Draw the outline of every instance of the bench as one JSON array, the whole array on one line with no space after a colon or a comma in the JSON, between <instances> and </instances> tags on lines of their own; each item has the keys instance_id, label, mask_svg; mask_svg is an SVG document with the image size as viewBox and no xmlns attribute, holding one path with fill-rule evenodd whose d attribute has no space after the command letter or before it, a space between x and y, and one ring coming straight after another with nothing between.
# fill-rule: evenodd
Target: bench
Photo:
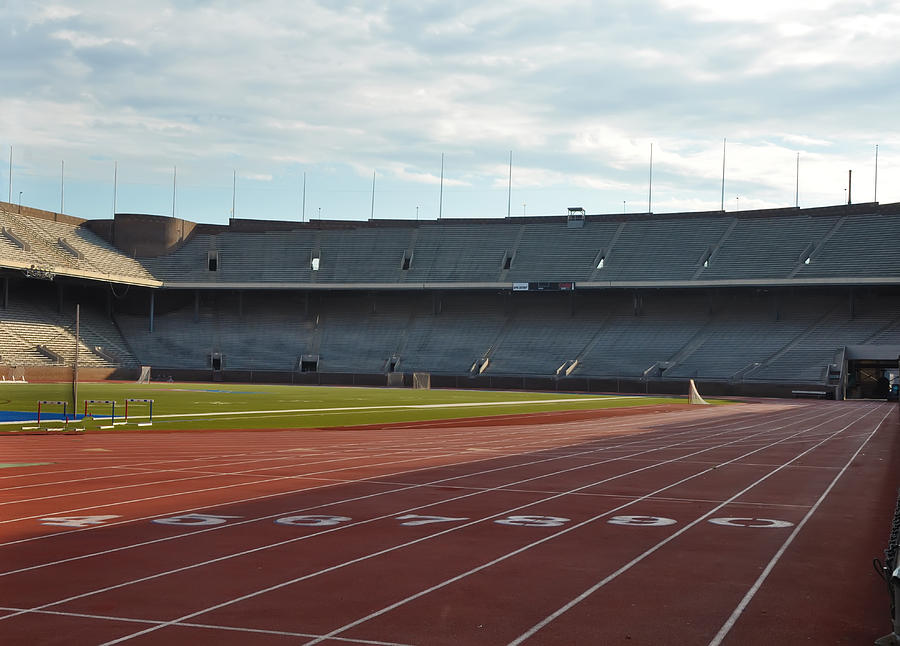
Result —
<instances>
[{"instance_id":1,"label":"bench","mask_svg":"<svg viewBox=\"0 0 900 646\"><path fill-rule=\"evenodd\" d=\"M810 390L791 390L793 397L804 397L821 398L823 399L828 397L828 393L826 391Z\"/></svg>"}]
</instances>

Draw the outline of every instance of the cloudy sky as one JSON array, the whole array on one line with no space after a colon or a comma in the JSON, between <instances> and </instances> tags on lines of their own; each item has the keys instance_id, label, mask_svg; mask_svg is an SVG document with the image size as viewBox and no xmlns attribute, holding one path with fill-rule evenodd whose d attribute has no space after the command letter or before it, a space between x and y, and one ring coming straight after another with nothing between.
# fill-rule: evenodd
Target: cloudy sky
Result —
<instances>
[{"instance_id":1,"label":"cloudy sky","mask_svg":"<svg viewBox=\"0 0 900 646\"><path fill-rule=\"evenodd\" d=\"M724 2L720 0L566 0L369 2L296 0L195 0L144 2L89 0L50 3L6 0L0 7L0 198L57 211L64 185L64 211L86 218L111 217L116 163L118 212L173 213L173 167L177 167L176 215L195 221L225 223L231 214L233 178L236 171L235 216L244 218L301 219L305 173L305 218L368 219L375 173L375 218L438 217L442 153L444 157L442 217L503 217L507 214L510 151L512 155L511 213L560 214L569 206L583 206L589 213L646 212L652 147L652 211L716 210L720 208L723 147L725 138L725 210L794 206L798 152L800 206L832 205L845 201L848 170L853 169L852 201L867 202L875 197L875 148L878 144L877 201L900 202L900 46L900 0Z\"/></svg>"}]
</instances>

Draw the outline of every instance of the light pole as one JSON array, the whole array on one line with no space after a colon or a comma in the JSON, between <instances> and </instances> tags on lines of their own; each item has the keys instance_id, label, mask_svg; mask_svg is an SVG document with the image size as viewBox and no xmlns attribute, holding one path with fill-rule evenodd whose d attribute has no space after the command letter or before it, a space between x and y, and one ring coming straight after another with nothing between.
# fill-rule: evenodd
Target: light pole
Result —
<instances>
[{"instance_id":1,"label":"light pole","mask_svg":"<svg viewBox=\"0 0 900 646\"><path fill-rule=\"evenodd\" d=\"M736 211L739 211L739 196L736 196Z\"/></svg>"},{"instance_id":2,"label":"light pole","mask_svg":"<svg viewBox=\"0 0 900 646\"><path fill-rule=\"evenodd\" d=\"M416 209L416 221L418 221L419 217L419 207L417 204Z\"/></svg>"},{"instance_id":3,"label":"light pole","mask_svg":"<svg viewBox=\"0 0 900 646\"><path fill-rule=\"evenodd\" d=\"M524 201L522 205L523 207L523 218L526 214L526 204Z\"/></svg>"},{"instance_id":4,"label":"light pole","mask_svg":"<svg viewBox=\"0 0 900 646\"><path fill-rule=\"evenodd\" d=\"M18 212L20 215L21 211L21 207L23 191L20 191L19 193L18 204Z\"/></svg>"}]
</instances>

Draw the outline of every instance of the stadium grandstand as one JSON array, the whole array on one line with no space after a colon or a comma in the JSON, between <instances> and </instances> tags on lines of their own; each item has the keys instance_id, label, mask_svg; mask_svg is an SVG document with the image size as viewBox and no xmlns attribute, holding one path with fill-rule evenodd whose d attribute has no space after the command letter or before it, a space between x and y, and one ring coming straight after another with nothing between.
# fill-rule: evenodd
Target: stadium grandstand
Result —
<instances>
[{"instance_id":1,"label":"stadium grandstand","mask_svg":"<svg viewBox=\"0 0 900 646\"><path fill-rule=\"evenodd\" d=\"M0 377L24 374L39 379L60 375L74 359L74 304L82 306L79 360L86 377L135 379L142 366L152 366L154 377L299 383L411 384L412 373L430 373L432 386L678 393L693 378L704 393L848 398L889 396L900 348L900 204L857 204L823 208L665 214L570 215L427 221L392 220L287 222L232 219L228 225L198 224L174 217L118 213L114 219L86 220L0 202Z\"/></svg>"}]
</instances>

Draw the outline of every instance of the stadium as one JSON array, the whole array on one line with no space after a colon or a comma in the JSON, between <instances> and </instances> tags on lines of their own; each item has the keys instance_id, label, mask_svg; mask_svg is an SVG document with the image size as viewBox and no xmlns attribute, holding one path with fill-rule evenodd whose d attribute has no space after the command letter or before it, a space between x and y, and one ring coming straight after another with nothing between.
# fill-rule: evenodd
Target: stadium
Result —
<instances>
[{"instance_id":1,"label":"stadium","mask_svg":"<svg viewBox=\"0 0 900 646\"><path fill-rule=\"evenodd\" d=\"M850 204L825 208L662 214L588 215L577 206L558 216L487 219L276 222L236 219L220 226L143 213L88 220L0 202L0 392L5 405L0 483L8 496L0 543L6 558L0 628L5 643L51 643L60 630L73 643L204 643L208 641L379 644L757 643L777 633L776 642L861 643L897 644L897 428L896 395L900 346L899 204Z\"/></svg>"},{"instance_id":2,"label":"stadium","mask_svg":"<svg viewBox=\"0 0 900 646\"><path fill-rule=\"evenodd\" d=\"M890 233L900 225L900 204L858 204L823 208L675 214L589 215L574 207L564 216L474 220L273 222L233 219L225 227L160 216L118 213L113 220L88 220L0 204L4 310L3 377L63 374L54 365L72 365L74 303L82 304L82 366L95 376L136 380L141 365L172 378L247 382L386 385L428 372L435 387L662 393L683 393L690 378L712 395L809 396L836 399L886 397L896 378L900 344L899 251Z\"/></svg>"}]
</instances>

